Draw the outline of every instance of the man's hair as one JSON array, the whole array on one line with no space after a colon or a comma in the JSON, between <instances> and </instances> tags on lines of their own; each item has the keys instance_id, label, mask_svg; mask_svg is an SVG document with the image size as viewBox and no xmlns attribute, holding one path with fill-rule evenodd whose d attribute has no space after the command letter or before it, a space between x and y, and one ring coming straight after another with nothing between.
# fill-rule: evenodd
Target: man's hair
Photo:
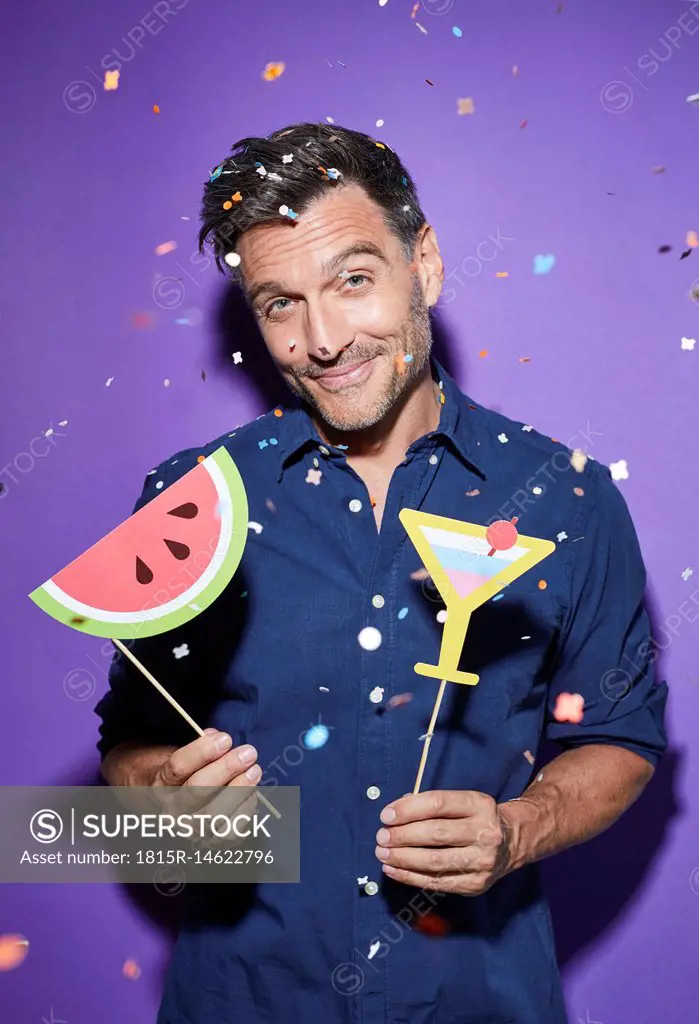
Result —
<instances>
[{"instance_id":1,"label":"man's hair","mask_svg":"<svg viewBox=\"0 0 699 1024\"><path fill-rule=\"evenodd\" d=\"M213 250L218 268L225 273L222 258L233 252L242 233L255 225L284 218L279 207L284 206L300 216L313 201L322 197L326 190L356 183L382 208L387 225L400 240L406 260L411 260L417 235L425 220L412 179L398 157L387 145L359 132L329 124L298 123L264 137L249 137L235 143L225 161L214 169L204 188L199 246L201 252L208 243ZM240 274L233 270L231 276L240 280ZM292 161L282 161L290 153Z\"/></svg>"}]
</instances>

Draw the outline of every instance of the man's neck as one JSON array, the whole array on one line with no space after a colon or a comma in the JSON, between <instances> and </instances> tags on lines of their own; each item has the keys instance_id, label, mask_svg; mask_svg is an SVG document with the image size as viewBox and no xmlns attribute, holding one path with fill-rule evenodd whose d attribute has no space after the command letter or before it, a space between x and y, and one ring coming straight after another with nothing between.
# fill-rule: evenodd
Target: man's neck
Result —
<instances>
[{"instance_id":1,"label":"man's neck","mask_svg":"<svg viewBox=\"0 0 699 1024\"><path fill-rule=\"evenodd\" d=\"M440 391L431 374L431 368L429 360L422 376L409 391L404 394L379 424L361 431L351 432L338 431L318 419L313 411L312 419L321 437L331 445L344 444L348 446L347 458L394 468L401 462L410 446L422 436L437 429L441 414Z\"/></svg>"}]
</instances>

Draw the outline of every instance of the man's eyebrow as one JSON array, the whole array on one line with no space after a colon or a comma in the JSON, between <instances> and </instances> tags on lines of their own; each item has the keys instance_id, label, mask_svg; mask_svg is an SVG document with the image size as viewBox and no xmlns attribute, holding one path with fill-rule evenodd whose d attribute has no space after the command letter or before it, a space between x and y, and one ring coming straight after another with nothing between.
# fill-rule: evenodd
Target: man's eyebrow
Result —
<instances>
[{"instance_id":1,"label":"man's eyebrow","mask_svg":"<svg viewBox=\"0 0 699 1024\"><path fill-rule=\"evenodd\" d=\"M382 248L371 241L361 241L352 244L331 258L321 263L321 272L323 277L327 277L351 258L357 256L371 256L388 265L389 260ZM290 289L281 281L268 281L252 286L249 292L249 301L254 302L263 295L267 294L284 293Z\"/></svg>"}]
</instances>

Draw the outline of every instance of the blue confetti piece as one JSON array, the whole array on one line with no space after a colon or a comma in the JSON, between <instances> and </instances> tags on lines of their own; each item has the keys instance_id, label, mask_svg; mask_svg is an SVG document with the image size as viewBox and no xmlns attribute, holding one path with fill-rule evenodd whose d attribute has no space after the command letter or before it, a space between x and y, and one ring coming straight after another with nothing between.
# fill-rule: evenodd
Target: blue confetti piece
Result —
<instances>
[{"instance_id":1,"label":"blue confetti piece","mask_svg":"<svg viewBox=\"0 0 699 1024\"><path fill-rule=\"evenodd\" d=\"M271 445L277 445L278 443L278 439L276 438L272 438L268 440Z\"/></svg>"},{"instance_id":2,"label":"blue confetti piece","mask_svg":"<svg viewBox=\"0 0 699 1024\"><path fill-rule=\"evenodd\" d=\"M501 593L499 593L492 599L493 601L494 602L499 600L503 598L505 596Z\"/></svg>"},{"instance_id":3,"label":"blue confetti piece","mask_svg":"<svg viewBox=\"0 0 699 1024\"><path fill-rule=\"evenodd\" d=\"M262 440L258 442L258 448L261 450L268 446L268 442L266 440Z\"/></svg>"},{"instance_id":4,"label":"blue confetti piece","mask_svg":"<svg viewBox=\"0 0 699 1024\"><path fill-rule=\"evenodd\" d=\"M413 361L413 357L414 358L412 354L406 354L403 358L405 363L409 363Z\"/></svg>"},{"instance_id":5,"label":"blue confetti piece","mask_svg":"<svg viewBox=\"0 0 699 1024\"><path fill-rule=\"evenodd\" d=\"M306 732L302 738L302 742L305 747L310 750L318 749L325 745L329 737L329 729L324 725L318 724L313 726Z\"/></svg>"},{"instance_id":6,"label":"blue confetti piece","mask_svg":"<svg viewBox=\"0 0 699 1024\"><path fill-rule=\"evenodd\" d=\"M287 215L290 219L294 220L298 219L298 214L295 212L290 208L289 207L287 214Z\"/></svg>"},{"instance_id":7,"label":"blue confetti piece","mask_svg":"<svg viewBox=\"0 0 699 1024\"><path fill-rule=\"evenodd\" d=\"M461 38L463 34L462 29L457 26L453 26L452 31L453 35L458 38Z\"/></svg>"},{"instance_id":8,"label":"blue confetti piece","mask_svg":"<svg viewBox=\"0 0 699 1024\"><path fill-rule=\"evenodd\" d=\"M339 444L335 446L335 447L341 450L348 450L348 446L346 445L341 445Z\"/></svg>"},{"instance_id":9,"label":"blue confetti piece","mask_svg":"<svg viewBox=\"0 0 699 1024\"><path fill-rule=\"evenodd\" d=\"M405 186L407 186L407 178L404 176L402 176L402 184Z\"/></svg>"},{"instance_id":10,"label":"blue confetti piece","mask_svg":"<svg viewBox=\"0 0 699 1024\"><path fill-rule=\"evenodd\" d=\"M221 174L223 170L223 165L219 165L210 175L210 181L216 180Z\"/></svg>"},{"instance_id":11,"label":"blue confetti piece","mask_svg":"<svg viewBox=\"0 0 699 1024\"><path fill-rule=\"evenodd\" d=\"M398 617L399 620L403 620L407 615L409 610L407 607L404 607L399 610L397 618Z\"/></svg>"},{"instance_id":12,"label":"blue confetti piece","mask_svg":"<svg viewBox=\"0 0 699 1024\"><path fill-rule=\"evenodd\" d=\"M189 325L189 320L186 318L177 318L175 321L176 324L185 325Z\"/></svg>"}]
</instances>

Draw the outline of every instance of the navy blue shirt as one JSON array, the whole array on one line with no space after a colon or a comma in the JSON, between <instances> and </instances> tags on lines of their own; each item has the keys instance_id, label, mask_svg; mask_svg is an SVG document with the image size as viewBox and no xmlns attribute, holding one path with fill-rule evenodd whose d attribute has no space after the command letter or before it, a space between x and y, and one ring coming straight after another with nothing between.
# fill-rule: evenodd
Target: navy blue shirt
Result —
<instances>
[{"instance_id":1,"label":"navy blue shirt","mask_svg":"<svg viewBox=\"0 0 699 1024\"><path fill-rule=\"evenodd\" d=\"M240 568L220 598L193 621L164 635L138 641L133 650L202 726L213 725L258 748L264 784L301 787L301 883L193 886L165 988L158 1024L308 1024L312 1021L375 1024L562 1024L566 1022L549 913L535 864L511 873L478 898L422 892L385 877L374 854L380 811L390 801L412 790L438 682L414 673L415 662L437 663L442 629L437 613L444 607L434 587L413 576L422 564L397 515L403 506L480 524L517 515L520 532L556 542L555 552L473 613L459 667L481 676L477 686L447 685L421 789L479 790L502 802L520 796L536 775L531 761L545 737L567 748L592 742L623 746L655 764L667 745L662 720L668 688L653 682L647 614L643 609L644 566L626 505L607 468L590 458L581 472L572 466L568 447L471 401L434 359L431 369L444 394L439 428L413 443L392 477L379 532L366 486L339 450L324 445L302 404L278 409L206 445L180 452L149 473L137 509L223 444L241 471L248 495L251 528ZM195 738L187 725L123 657L112 663L109 691L95 709L102 718L100 752L123 740L183 744ZM553 712L561 692L585 697L582 722L557 721ZM357 637L367 625L380 631L380 646L367 651ZM314 749L307 730L322 725L311 734L328 740ZM176 659L172 650L185 642L190 654Z\"/></svg>"}]
</instances>

